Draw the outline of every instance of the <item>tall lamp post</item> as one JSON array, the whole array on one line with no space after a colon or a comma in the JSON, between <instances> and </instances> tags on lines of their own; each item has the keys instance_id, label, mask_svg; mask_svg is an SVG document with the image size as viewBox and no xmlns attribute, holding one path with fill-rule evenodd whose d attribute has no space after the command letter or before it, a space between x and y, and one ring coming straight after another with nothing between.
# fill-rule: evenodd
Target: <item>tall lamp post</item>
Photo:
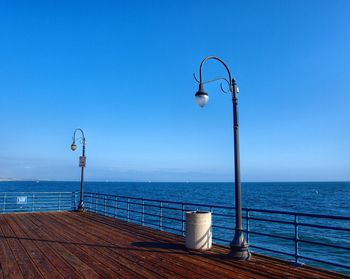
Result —
<instances>
[{"instance_id":1,"label":"tall lamp post","mask_svg":"<svg viewBox=\"0 0 350 279\"><path fill-rule=\"evenodd\" d=\"M75 129L73 135L73 142L71 145L71 150L74 151L77 149L76 140L81 140L82 146L83 146L82 155L79 159L79 165L81 168L81 174L80 193L80 198L78 207L78 211L84 211L83 194L84 196L84 170L86 163L85 151L86 139L84 133L82 129L78 128L79 129ZM80 130L82 137L77 139L76 136L76 132Z\"/></svg>"},{"instance_id":2,"label":"tall lamp post","mask_svg":"<svg viewBox=\"0 0 350 279\"><path fill-rule=\"evenodd\" d=\"M230 89L226 92L221 85L221 90L227 93L228 91L232 93L233 111L234 147L235 184L235 217L236 221L235 228L235 233L233 239L230 244L230 251L229 256L234 259L239 260L248 260L251 255L248 249L248 244L244 236L242 220L242 202L241 193L240 170L240 158L239 135L238 103L238 94L239 90L237 84L225 62L216 56L208 56L201 61L199 72L199 80L195 77L195 78L199 84L199 88L195 95L196 102L200 107L204 107L208 103L209 99L208 93L204 90L204 84L207 83L219 80L223 80L227 82ZM229 79L222 77L207 81L203 81L202 74L202 66L209 60L215 60L221 63L227 71Z\"/></svg>"}]
</instances>

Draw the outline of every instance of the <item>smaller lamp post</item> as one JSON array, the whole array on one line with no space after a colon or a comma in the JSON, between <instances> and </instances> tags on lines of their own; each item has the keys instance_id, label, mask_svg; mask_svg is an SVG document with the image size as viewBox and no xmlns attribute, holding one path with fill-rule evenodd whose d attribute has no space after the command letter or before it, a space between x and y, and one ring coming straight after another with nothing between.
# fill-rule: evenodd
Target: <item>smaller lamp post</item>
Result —
<instances>
[{"instance_id":1,"label":"smaller lamp post","mask_svg":"<svg viewBox=\"0 0 350 279\"><path fill-rule=\"evenodd\" d=\"M76 140L82 139L81 140L81 142L83 146L82 155L79 159L79 165L81 168L81 175L80 194L80 199L78 207L78 211L84 211L83 194L84 196L84 170L86 163L85 151L86 139L84 133L82 129L79 128L74 130L73 138L73 142L71 145L71 150L74 151L77 149ZM79 131L80 131L83 137L76 139L76 132Z\"/></svg>"}]
</instances>

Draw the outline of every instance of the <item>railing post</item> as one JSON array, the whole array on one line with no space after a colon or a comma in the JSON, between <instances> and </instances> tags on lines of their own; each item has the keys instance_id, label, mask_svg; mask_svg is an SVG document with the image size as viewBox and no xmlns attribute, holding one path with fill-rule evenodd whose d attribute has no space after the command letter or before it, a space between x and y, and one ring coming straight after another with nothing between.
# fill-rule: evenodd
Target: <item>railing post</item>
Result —
<instances>
[{"instance_id":1,"label":"railing post","mask_svg":"<svg viewBox=\"0 0 350 279\"><path fill-rule=\"evenodd\" d=\"M114 214L114 218L118 217L117 216L118 202L118 198L116 195L115 199Z\"/></svg>"},{"instance_id":2,"label":"railing post","mask_svg":"<svg viewBox=\"0 0 350 279\"><path fill-rule=\"evenodd\" d=\"M145 203L144 205L144 201L142 198L142 210L141 223L143 227L144 223L144 210L145 208L144 207Z\"/></svg>"},{"instance_id":3,"label":"railing post","mask_svg":"<svg viewBox=\"0 0 350 279\"><path fill-rule=\"evenodd\" d=\"M163 220L163 202L160 202L160 208L159 223L159 228L162 232L163 228L163 226L162 222L163 224L162 218Z\"/></svg>"},{"instance_id":4,"label":"railing post","mask_svg":"<svg viewBox=\"0 0 350 279\"><path fill-rule=\"evenodd\" d=\"M295 240L294 238L295 245L295 249L294 253L295 259L295 264L298 265L299 263L299 240L298 223L298 217L296 213L294 216L294 228Z\"/></svg>"},{"instance_id":5,"label":"railing post","mask_svg":"<svg viewBox=\"0 0 350 279\"><path fill-rule=\"evenodd\" d=\"M249 219L250 215L248 207L246 210L246 238L248 245L249 243Z\"/></svg>"},{"instance_id":6,"label":"railing post","mask_svg":"<svg viewBox=\"0 0 350 279\"><path fill-rule=\"evenodd\" d=\"M74 192L74 208L77 209L77 192Z\"/></svg>"},{"instance_id":7,"label":"railing post","mask_svg":"<svg viewBox=\"0 0 350 279\"><path fill-rule=\"evenodd\" d=\"M73 208L73 211L75 209L74 204L74 195L75 197L74 192L72 192L71 195L71 208Z\"/></svg>"},{"instance_id":8,"label":"railing post","mask_svg":"<svg viewBox=\"0 0 350 279\"><path fill-rule=\"evenodd\" d=\"M58 202L58 210L61 211L61 193L59 193Z\"/></svg>"},{"instance_id":9,"label":"railing post","mask_svg":"<svg viewBox=\"0 0 350 279\"><path fill-rule=\"evenodd\" d=\"M130 219L130 212L129 209L130 211L129 197L127 200L127 220L129 223Z\"/></svg>"},{"instance_id":10,"label":"railing post","mask_svg":"<svg viewBox=\"0 0 350 279\"><path fill-rule=\"evenodd\" d=\"M106 215L106 197L104 194L104 215Z\"/></svg>"},{"instance_id":11,"label":"railing post","mask_svg":"<svg viewBox=\"0 0 350 279\"><path fill-rule=\"evenodd\" d=\"M34 198L35 200L35 195L33 192L32 197L32 212L34 212L35 208L35 203Z\"/></svg>"},{"instance_id":12,"label":"railing post","mask_svg":"<svg viewBox=\"0 0 350 279\"><path fill-rule=\"evenodd\" d=\"M184 203L182 203L182 235L185 236L185 224L184 209Z\"/></svg>"},{"instance_id":13,"label":"railing post","mask_svg":"<svg viewBox=\"0 0 350 279\"><path fill-rule=\"evenodd\" d=\"M95 192L94 196L95 206L95 213L97 213L97 195Z\"/></svg>"},{"instance_id":14,"label":"railing post","mask_svg":"<svg viewBox=\"0 0 350 279\"><path fill-rule=\"evenodd\" d=\"M6 191L4 194L3 207L3 213L5 213L6 209Z\"/></svg>"}]
</instances>

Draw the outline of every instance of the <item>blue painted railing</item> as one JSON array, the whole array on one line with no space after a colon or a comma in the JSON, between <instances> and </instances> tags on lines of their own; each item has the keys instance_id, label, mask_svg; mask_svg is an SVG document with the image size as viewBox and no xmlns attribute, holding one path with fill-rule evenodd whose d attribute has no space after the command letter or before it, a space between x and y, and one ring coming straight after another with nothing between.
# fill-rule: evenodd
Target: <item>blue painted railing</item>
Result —
<instances>
[{"instance_id":1,"label":"blue painted railing","mask_svg":"<svg viewBox=\"0 0 350 279\"><path fill-rule=\"evenodd\" d=\"M77 206L77 201L79 196L79 192L0 192L0 212L3 213L26 212L35 212L58 211L69 211L76 210Z\"/></svg>"},{"instance_id":2,"label":"blue painted railing","mask_svg":"<svg viewBox=\"0 0 350 279\"><path fill-rule=\"evenodd\" d=\"M244 217L244 231L252 251L282 258L291 261L297 265L307 264L350 274L350 217L269 210L243 208ZM219 244L228 245L233 236L234 230L234 207L158 200L87 192L84 197L86 210L151 227L160 230L164 230L181 235L185 235L185 211L204 210L212 212L213 241Z\"/></svg>"}]
</instances>

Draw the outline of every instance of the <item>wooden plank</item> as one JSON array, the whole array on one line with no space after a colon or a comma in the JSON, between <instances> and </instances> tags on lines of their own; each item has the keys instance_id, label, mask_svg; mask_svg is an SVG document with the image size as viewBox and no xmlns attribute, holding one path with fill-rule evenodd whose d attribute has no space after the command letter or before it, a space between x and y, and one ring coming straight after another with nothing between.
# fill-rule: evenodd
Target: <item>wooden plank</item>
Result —
<instances>
[{"instance_id":1,"label":"wooden plank","mask_svg":"<svg viewBox=\"0 0 350 279\"><path fill-rule=\"evenodd\" d=\"M20 268L24 278L31 278L35 279L44 278L38 270L25 250L18 239L16 238L14 233L10 227L5 220L4 215L0 215L0 232L2 232L2 236L7 240L8 244L11 249L15 259L17 263Z\"/></svg>"},{"instance_id":2,"label":"wooden plank","mask_svg":"<svg viewBox=\"0 0 350 279\"><path fill-rule=\"evenodd\" d=\"M146 249L130 246L129 241L125 241L122 235L116 234L116 232L111 232L111 230L104 230L99 226L93 223L89 222L84 222L83 218L73 219L69 218L66 220L66 224L73 223L77 223L80 227L84 227L90 234L94 234L95 237L98 237L100 242L106 245L112 245L119 248L127 251L128 256L130 260L141 257L147 257L147 262L142 264L147 267L145 268L156 269L163 276L171 278L179 278L184 277L188 278L190 276L193 278L205 278L205 271L202 270L202 274L197 274L189 267L183 265L179 262L174 261L171 266L167 265L168 254L173 253L170 251L163 251L159 252L150 248ZM208 278L212 278L212 274L209 275ZM119 243L124 243L124 245L120 245ZM66 217L72 217L72 215Z\"/></svg>"},{"instance_id":3,"label":"wooden plank","mask_svg":"<svg viewBox=\"0 0 350 279\"><path fill-rule=\"evenodd\" d=\"M38 229L28 222L27 218L30 216L27 215L23 215L19 216L15 216L19 219L11 218L12 225L23 225L26 233L28 237L33 239L37 246L46 256L50 261L62 275L65 278L79 278L83 277L88 278L102 278L90 268L68 251L60 244L59 245L59 240L52 240L40 229Z\"/></svg>"},{"instance_id":4,"label":"wooden plank","mask_svg":"<svg viewBox=\"0 0 350 279\"><path fill-rule=\"evenodd\" d=\"M64 278L60 274L52 264L34 243L33 239L29 238L21 228L21 226L10 226L18 239L31 258L32 262L33 262L44 277L49 278ZM4 215L5 220L9 219L16 218L16 215ZM18 214L19 217L22 214Z\"/></svg>"},{"instance_id":5,"label":"wooden plank","mask_svg":"<svg viewBox=\"0 0 350 279\"><path fill-rule=\"evenodd\" d=\"M145 257L139 257L136 255L131 256L130 254L131 252L126 250L125 247L120 246L118 247L102 241L99 237L96 237L91 234L92 229L84 226L79 225L79 223L72 221L68 223L62 221L62 215L52 226L70 226L67 232L66 231L66 236L70 237L73 241L77 241L77 234L82 232L80 228L84 228L84 240L90 243L94 243L99 249L113 261L116 259L121 263L125 269L132 270L138 272L140 276L149 278L160 277L168 277L163 273L161 272L153 266L148 265L148 254L147 257L147 261ZM44 218L51 218L53 217L48 215ZM74 226L71 226L70 225L74 224Z\"/></svg>"},{"instance_id":6,"label":"wooden plank","mask_svg":"<svg viewBox=\"0 0 350 279\"><path fill-rule=\"evenodd\" d=\"M307 276L309 278L345 278L343 275L310 267L298 267L284 261L265 256L255 255L252 260L244 263L225 259L221 256L217 255L224 255L228 253L228 248L214 245L212 250L205 253L196 253L202 257L208 255L211 259L215 258L215 263L219 263L218 262L230 265L237 269L242 269L245 265L251 270L255 270L264 271L265 276L272 277L276 276L277 278L282 276L287 277L299 276L303 277ZM88 216L94 218L101 224L109 220L108 226L117 226L119 230L127 229L132 234L137 234L140 230L140 226L112 218L90 213L84 213L86 218ZM163 241L167 241L168 238L177 242L178 243L183 243L184 239L183 238L169 233L159 232L153 229L142 227L142 235L152 238L156 235L156 239L164 235Z\"/></svg>"},{"instance_id":7,"label":"wooden plank","mask_svg":"<svg viewBox=\"0 0 350 279\"><path fill-rule=\"evenodd\" d=\"M212 272L216 275L231 277L234 273L234 278L239 278L241 275L243 279L248 276L257 278L261 277L266 278L261 272L255 271L252 269L241 267L241 263L237 263L236 268L233 273L233 269L229 266L223 265L212 259L207 259L202 257L202 252L201 254L189 252L185 250L180 257L177 253L172 256L178 261L185 260L185 265L193 267L198 267L201 272L208 270ZM143 240L152 240L152 242L171 243L181 243L184 245L182 238L177 237L176 241L170 241L166 238L162 238L158 233L158 231L153 231L151 235L145 237L144 230L147 228L142 227L142 232L138 226L133 229L133 225L129 223L126 223L127 229L122 229L121 226L117 226L119 231L124 231L125 234L129 234L134 237L138 235L139 237L143 237ZM120 222L117 220L112 220L115 226L116 222ZM99 226L102 226L100 219ZM163 234L163 232L160 233Z\"/></svg>"},{"instance_id":8,"label":"wooden plank","mask_svg":"<svg viewBox=\"0 0 350 279\"><path fill-rule=\"evenodd\" d=\"M184 248L184 238L170 233L158 231L150 228L93 213L85 213L69 212L55 213L7 214L0 217L0 278L57 278L199 278L320 278L350 278L339 274L308 267L296 267L282 260L254 254L252 261L242 262L233 261L224 256L229 252L227 247L214 245L212 250L205 252L197 252L189 251Z\"/></svg>"},{"instance_id":9,"label":"wooden plank","mask_svg":"<svg viewBox=\"0 0 350 279\"><path fill-rule=\"evenodd\" d=\"M62 225L58 226L57 223L60 217L56 216L53 220L49 214L45 214L38 216L33 214L32 222L54 237L59 237L62 241L63 245L83 261L90 266L97 272L105 278L140 278L133 270L128 270L127 268L123 268L118 261L109 256L110 252L107 248L107 253L100 253L104 248L89 239L87 239L83 232L72 234L70 233L68 228Z\"/></svg>"},{"instance_id":10,"label":"wooden plank","mask_svg":"<svg viewBox=\"0 0 350 279\"><path fill-rule=\"evenodd\" d=\"M6 240L6 238L2 231L1 230L0 245L0 260L2 272L5 278L24 278L22 274L21 270ZM0 223L0 227L2 225L1 221Z\"/></svg>"},{"instance_id":11,"label":"wooden plank","mask_svg":"<svg viewBox=\"0 0 350 279\"><path fill-rule=\"evenodd\" d=\"M232 270L223 269L222 267L212 266L212 261L203 262L200 258L192 257L183 247L174 251L164 247L166 253L164 257L168 256L167 259L167 264L174 269L177 265L174 263L179 263L182 268L180 272L184 272L184 269L188 269L194 277L196 271L198 271L197 275L211 277L220 275L221 278L230 278L234 275L235 278L246 278L248 272L242 272L242 270L238 269L232 274ZM138 231L128 230L124 231L119 228L111 234L108 234L108 228L110 231L111 226L104 225L99 222L97 224L101 236L104 228L107 230L104 236L105 238L115 242L124 242L128 243L141 242L145 242L145 240L150 240L143 237L143 226L141 231L138 225ZM75 218L75 222L84 222L85 216L86 215L77 217L71 214L70 218ZM158 231L151 236L152 243L159 243ZM154 252L150 254L157 254L158 247L152 249L152 247L146 247L147 251ZM257 279L260 276L253 271L249 270L250 275L254 275ZM124 234L117 234L113 239L113 235L122 231ZM174 242L169 244L173 246L179 242ZM81 223L83 227L87 226L88 224ZM116 220L111 220L115 224Z\"/></svg>"}]
</instances>

